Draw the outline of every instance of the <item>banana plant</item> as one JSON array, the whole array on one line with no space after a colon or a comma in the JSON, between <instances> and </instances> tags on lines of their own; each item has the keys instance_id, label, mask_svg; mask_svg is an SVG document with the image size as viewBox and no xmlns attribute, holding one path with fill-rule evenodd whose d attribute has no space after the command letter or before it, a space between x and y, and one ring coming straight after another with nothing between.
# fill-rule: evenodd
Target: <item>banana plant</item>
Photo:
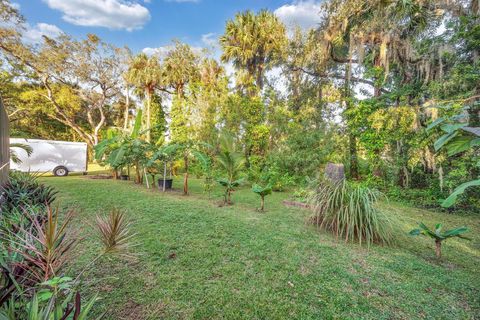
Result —
<instances>
[{"instance_id":1,"label":"banana plant","mask_svg":"<svg viewBox=\"0 0 480 320\"><path fill-rule=\"evenodd\" d=\"M140 130L142 122L142 110L139 110L136 117L134 126L129 130L125 130L118 128L109 128L107 131L107 137L94 147L96 161L109 165L113 169L114 177L118 179L118 171L121 171L123 167L128 166L127 152L135 149L136 146L139 145L139 138L142 133Z\"/></svg>"},{"instance_id":2,"label":"banana plant","mask_svg":"<svg viewBox=\"0 0 480 320\"><path fill-rule=\"evenodd\" d=\"M480 127L469 127L463 114L459 114L451 117L442 117L434 121L427 128L427 132L439 126L443 134L434 144L434 147L437 152L444 148L450 158L451 157L471 149L478 149L480 146ZM442 207L449 208L453 206L457 202L457 198L469 188L474 187L480 187L480 179L476 179L465 183L457 187L449 197L441 202ZM465 113L466 109L463 110Z\"/></svg>"},{"instance_id":3,"label":"banana plant","mask_svg":"<svg viewBox=\"0 0 480 320\"><path fill-rule=\"evenodd\" d=\"M462 235L464 233L468 231L468 227L460 227L442 232L442 224L436 224L434 231L430 230L424 223L420 223L418 229L410 230L410 235L414 236L421 235L427 236L435 240L435 251L437 258L441 258L442 252L441 253L442 246L442 242L450 238L458 237L462 239L471 240L471 239Z\"/></svg>"},{"instance_id":4,"label":"banana plant","mask_svg":"<svg viewBox=\"0 0 480 320\"><path fill-rule=\"evenodd\" d=\"M272 187L269 183L267 186L263 187L257 184L254 184L252 187L252 191L261 197L261 205L259 209L259 211L264 212L265 202L265 198L266 196L271 194L272 192Z\"/></svg>"}]
</instances>

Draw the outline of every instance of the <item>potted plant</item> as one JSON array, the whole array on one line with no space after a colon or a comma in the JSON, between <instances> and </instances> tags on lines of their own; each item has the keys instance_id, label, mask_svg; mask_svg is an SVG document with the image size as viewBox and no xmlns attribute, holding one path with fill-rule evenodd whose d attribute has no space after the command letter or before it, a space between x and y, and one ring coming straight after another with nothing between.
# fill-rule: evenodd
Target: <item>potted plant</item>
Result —
<instances>
[{"instance_id":1,"label":"potted plant","mask_svg":"<svg viewBox=\"0 0 480 320\"><path fill-rule=\"evenodd\" d=\"M157 171L163 173L162 177L157 180L158 186L163 192L172 189L173 181L171 166L171 162L172 162L175 156L177 149L179 148L178 145L173 144L160 147L152 156L147 163L147 167L152 168ZM166 176L168 171L168 177Z\"/></svg>"}]
</instances>

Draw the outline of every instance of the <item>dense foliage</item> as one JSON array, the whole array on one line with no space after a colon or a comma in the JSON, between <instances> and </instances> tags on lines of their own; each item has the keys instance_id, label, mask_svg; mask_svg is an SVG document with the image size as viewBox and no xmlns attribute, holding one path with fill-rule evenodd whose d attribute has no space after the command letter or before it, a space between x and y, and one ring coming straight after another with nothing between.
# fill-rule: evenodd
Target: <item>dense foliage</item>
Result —
<instances>
[{"instance_id":1,"label":"dense foliage","mask_svg":"<svg viewBox=\"0 0 480 320\"><path fill-rule=\"evenodd\" d=\"M129 223L126 219L124 213L114 209L107 217L99 216L96 221L103 247L97 255L75 279L68 275L67 266L71 263L73 250L80 241L72 224L74 213L72 209L62 210L53 207L52 203L55 199L56 190L38 182L36 177L28 174L12 172L7 183L0 187L0 311L0 318L5 319L69 319L76 320L85 319L97 299L95 295L83 305L80 297L81 277L83 272L94 265L94 263L106 254L127 254L132 236Z\"/></svg>"},{"instance_id":2,"label":"dense foliage","mask_svg":"<svg viewBox=\"0 0 480 320\"><path fill-rule=\"evenodd\" d=\"M359 180L386 193L390 198L430 208L449 203L449 210L477 211L480 205L478 184L479 168L478 140L469 141L471 148L457 147L480 127L479 1L436 1L432 0L380 1L332 0L322 3L321 22L315 30L290 29L269 10L241 12L226 22L225 31L219 40L220 62L207 52L200 53L181 41L174 41L166 53L157 55L135 54L103 42L98 36L89 35L83 40L64 35L32 45L23 41L23 17L7 0L1 2L2 16L0 50L2 58L0 91L11 119L13 135L42 138L83 140L95 148L111 138L111 127L128 133L140 113L143 134L117 148L115 156L127 149L130 154L129 164L105 160L117 171L131 167L136 169L136 182L141 183L147 173L156 171L147 165L152 155L168 142L182 147L172 159L169 171L184 174L184 193L188 194L188 174L207 175L210 187L214 177L221 178L221 162L215 161L213 172L203 172L201 161L194 153L200 152L213 159L220 149L219 132L231 134L245 162L242 175L252 183L269 183L275 191L304 185L318 174L328 162L344 163L349 179ZM470 183L463 193L456 193L455 202L442 202L459 186ZM447 142L457 144L456 152L438 146ZM223 63L233 63L236 72L228 75ZM451 121L434 127L442 118ZM472 129L458 134L460 126Z\"/></svg>"}]
</instances>

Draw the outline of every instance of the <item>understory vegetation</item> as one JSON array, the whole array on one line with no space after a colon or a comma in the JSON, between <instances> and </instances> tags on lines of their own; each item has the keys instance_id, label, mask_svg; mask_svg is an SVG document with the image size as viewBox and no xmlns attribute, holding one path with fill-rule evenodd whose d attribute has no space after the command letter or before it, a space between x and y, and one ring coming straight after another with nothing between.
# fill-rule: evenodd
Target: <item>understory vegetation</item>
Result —
<instances>
[{"instance_id":1,"label":"understory vegetation","mask_svg":"<svg viewBox=\"0 0 480 320\"><path fill-rule=\"evenodd\" d=\"M9 172L9 162L0 163L0 319L78 320L102 316L106 319L413 319L480 319L480 236L480 4L478 0L327 0L318 2L318 23L310 29L288 25L271 10L237 12L225 22L225 28L210 50L199 50L177 39L160 50L131 51L127 46L116 46L91 33L79 38L63 33L34 42L28 40L29 25L15 2L0 0L0 119L6 119L0 138L0 160L11 159L12 165L28 161L34 151L28 142L8 145L10 137L86 142L90 169L89 176L58 179L35 173ZM137 1L101 1L103 5L142 7ZM54 162L46 153L42 162ZM295 5L317 1L292 1ZM60 163L68 176L67 163Z\"/></svg>"}]
</instances>

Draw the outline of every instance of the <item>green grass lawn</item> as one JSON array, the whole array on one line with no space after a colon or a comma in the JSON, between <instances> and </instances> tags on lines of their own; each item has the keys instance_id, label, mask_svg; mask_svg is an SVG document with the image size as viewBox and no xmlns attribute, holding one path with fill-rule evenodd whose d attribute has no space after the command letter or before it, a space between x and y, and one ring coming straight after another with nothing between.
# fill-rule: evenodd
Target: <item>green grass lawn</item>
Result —
<instances>
[{"instance_id":1,"label":"green grass lawn","mask_svg":"<svg viewBox=\"0 0 480 320\"><path fill-rule=\"evenodd\" d=\"M94 215L107 213L113 207L124 208L133 223L138 255L137 261L106 257L84 276L84 297L98 292L101 298L96 307L95 314L106 312L105 319L424 319L480 319L480 216L457 216L420 210L391 203L382 205L397 221L397 241L393 247L362 247L337 241L329 233L321 232L305 223L308 211L284 206L281 201L289 197L289 193L276 193L266 199L266 214L255 211L260 201L247 187L234 194L235 205L231 207L218 207L220 190L215 190L214 200L203 194L200 181L191 180L191 196L185 197L178 193L163 194L159 191L147 190L130 182L107 180L93 180L80 176L63 178L45 177L41 180L59 189L59 205L76 207L79 235L83 240L76 250L77 258L72 268L78 269L94 257L99 241L93 236ZM441 221L448 227L468 225L473 241L451 240L444 245L444 257L440 263L434 257L434 245L430 239L408 236L407 232L416 226L419 220L431 225ZM174 181L174 188L181 189L181 178Z\"/></svg>"}]
</instances>

